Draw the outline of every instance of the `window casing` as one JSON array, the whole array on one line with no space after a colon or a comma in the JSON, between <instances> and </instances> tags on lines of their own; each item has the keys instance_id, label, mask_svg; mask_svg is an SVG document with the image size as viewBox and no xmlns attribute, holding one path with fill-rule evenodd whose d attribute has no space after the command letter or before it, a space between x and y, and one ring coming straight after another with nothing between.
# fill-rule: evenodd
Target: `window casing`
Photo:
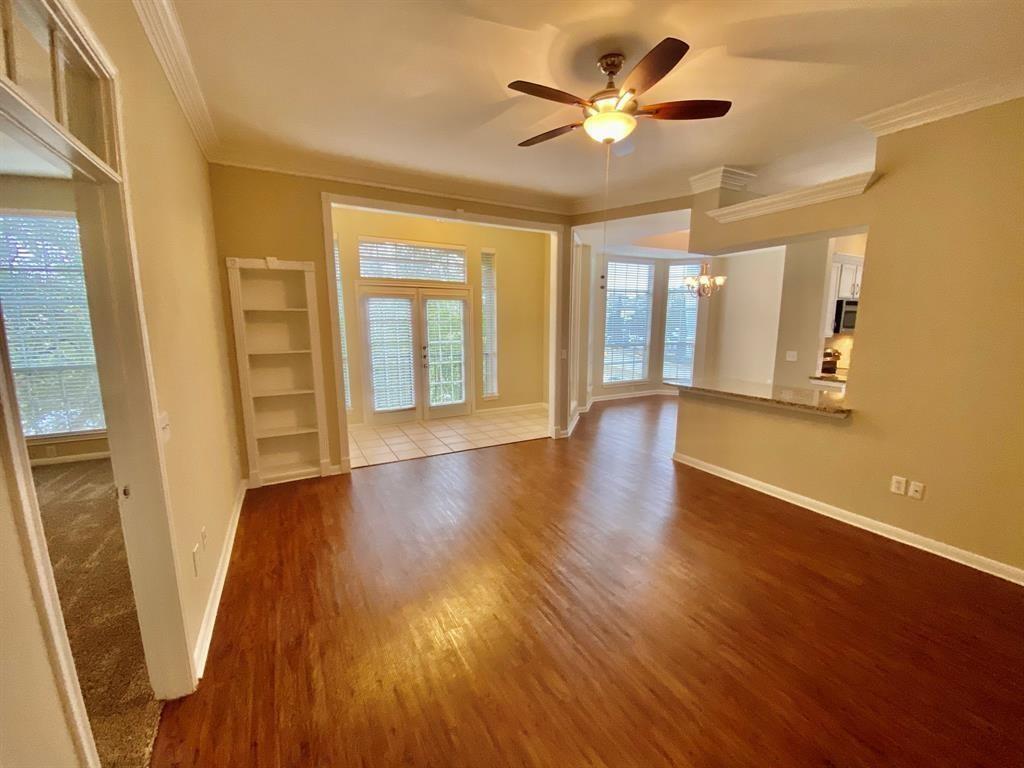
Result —
<instances>
[{"instance_id":1,"label":"window casing","mask_svg":"<svg viewBox=\"0 0 1024 768\"><path fill-rule=\"evenodd\" d=\"M341 272L340 253L338 241L334 240L335 289L337 296L338 320L341 361L345 395L345 406L348 411L352 408L349 372L348 352L342 279Z\"/></svg>"},{"instance_id":2,"label":"window casing","mask_svg":"<svg viewBox=\"0 0 1024 768\"><path fill-rule=\"evenodd\" d=\"M647 379L650 353L654 268L654 264L609 260L606 270L604 354L602 383L609 384L643 381Z\"/></svg>"},{"instance_id":3,"label":"window casing","mask_svg":"<svg viewBox=\"0 0 1024 768\"><path fill-rule=\"evenodd\" d=\"M456 283L465 284L467 280L466 255L464 248L435 244L415 243L393 240L385 240L370 238L361 238L359 242L359 276L364 279L376 279Z\"/></svg>"},{"instance_id":4,"label":"window casing","mask_svg":"<svg viewBox=\"0 0 1024 768\"><path fill-rule=\"evenodd\" d=\"M106 429L93 342L77 221L73 216L0 214L0 295L10 350L10 359L25 436L62 435Z\"/></svg>"},{"instance_id":5,"label":"window casing","mask_svg":"<svg viewBox=\"0 0 1024 768\"><path fill-rule=\"evenodd\" d=\"M482 252L481 257L481 311L482 333L482 372L483 394L485 398L498 396L497 306L496 255L492 252Z\"/></svg>"}]
</instances>

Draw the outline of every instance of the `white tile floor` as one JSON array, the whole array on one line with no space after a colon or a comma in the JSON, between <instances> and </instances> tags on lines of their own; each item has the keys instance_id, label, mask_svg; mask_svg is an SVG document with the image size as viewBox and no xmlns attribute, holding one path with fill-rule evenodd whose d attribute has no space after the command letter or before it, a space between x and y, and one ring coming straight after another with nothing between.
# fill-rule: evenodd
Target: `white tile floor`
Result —
<instances>
[{"instance_id":1,"label":"white tile floor","mask_svg":"<svg viewBox=\"0 0 1024 768\"><path fill-rule=\"evenodd\" d=\"M549 437L547 409L532 410L489 415L485 410L469 416L420 421L377 427L354 425L349 431L350 462L352 468L436 455L496 445Z\"/></svg>"}]
</instances>

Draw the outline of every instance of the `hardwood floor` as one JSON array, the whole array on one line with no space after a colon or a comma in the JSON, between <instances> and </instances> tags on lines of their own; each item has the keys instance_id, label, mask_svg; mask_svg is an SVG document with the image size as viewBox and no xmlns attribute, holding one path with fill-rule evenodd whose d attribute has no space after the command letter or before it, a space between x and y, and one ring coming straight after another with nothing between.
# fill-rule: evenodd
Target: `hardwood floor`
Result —
<instances>
[{"instance_id":1,"label":"hardwood floor","mask_svg":"<svg viewBox=\"0 0 1024 768\"><path fill-rule=\"evenodd\" d=\"M154 752L153 766L211 766L488 768L502 766L650 768L661 767L1024 766L1024 589L672 462L676 401L665 397L594 405L570 440L521 443L360 469L350 475L250 491L241 521L205 676L196 695L166 705Z\"/></svg>"}]
</instances>

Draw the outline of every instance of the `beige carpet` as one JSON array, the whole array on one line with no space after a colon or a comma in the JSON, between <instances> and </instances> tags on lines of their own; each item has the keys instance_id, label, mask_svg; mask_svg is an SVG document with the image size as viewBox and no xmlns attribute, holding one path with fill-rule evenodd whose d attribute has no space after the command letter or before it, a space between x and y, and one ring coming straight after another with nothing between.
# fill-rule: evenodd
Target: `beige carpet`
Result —
<instances>
[{"instance_id":1,"label":"beige carpet","mask_svg":"<svg viewBox=\"0 0 1024 768\"><path fill-rule=\"evenodd\" d=\"M162 706L153 696L148 680L109 459L33 468L33 472L48 546L69 639L101 763L106 768L136 768L147 766Z\"/></svg>"}]
</instances>

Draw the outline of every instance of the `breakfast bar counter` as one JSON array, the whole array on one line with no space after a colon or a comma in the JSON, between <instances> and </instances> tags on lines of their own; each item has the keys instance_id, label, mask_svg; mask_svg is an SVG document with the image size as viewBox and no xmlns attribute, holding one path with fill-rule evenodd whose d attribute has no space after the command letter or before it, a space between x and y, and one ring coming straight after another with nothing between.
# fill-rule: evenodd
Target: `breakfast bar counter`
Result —
<instances>
[{"instance_id":1,"label":"breakfast bar counter","mask_svg":"<svg viewBox=\"0 0 1024 768\"><path fill-rule=\"evenodd\" d=\"M716 378L687 381L667 379L663 383L678 388L680 395L703 397L757 404L831 418L844 419L850 417L851 411L846 405L844 393L839 391L781 386L765 383Z\"/></svg>"}]
</instances>

